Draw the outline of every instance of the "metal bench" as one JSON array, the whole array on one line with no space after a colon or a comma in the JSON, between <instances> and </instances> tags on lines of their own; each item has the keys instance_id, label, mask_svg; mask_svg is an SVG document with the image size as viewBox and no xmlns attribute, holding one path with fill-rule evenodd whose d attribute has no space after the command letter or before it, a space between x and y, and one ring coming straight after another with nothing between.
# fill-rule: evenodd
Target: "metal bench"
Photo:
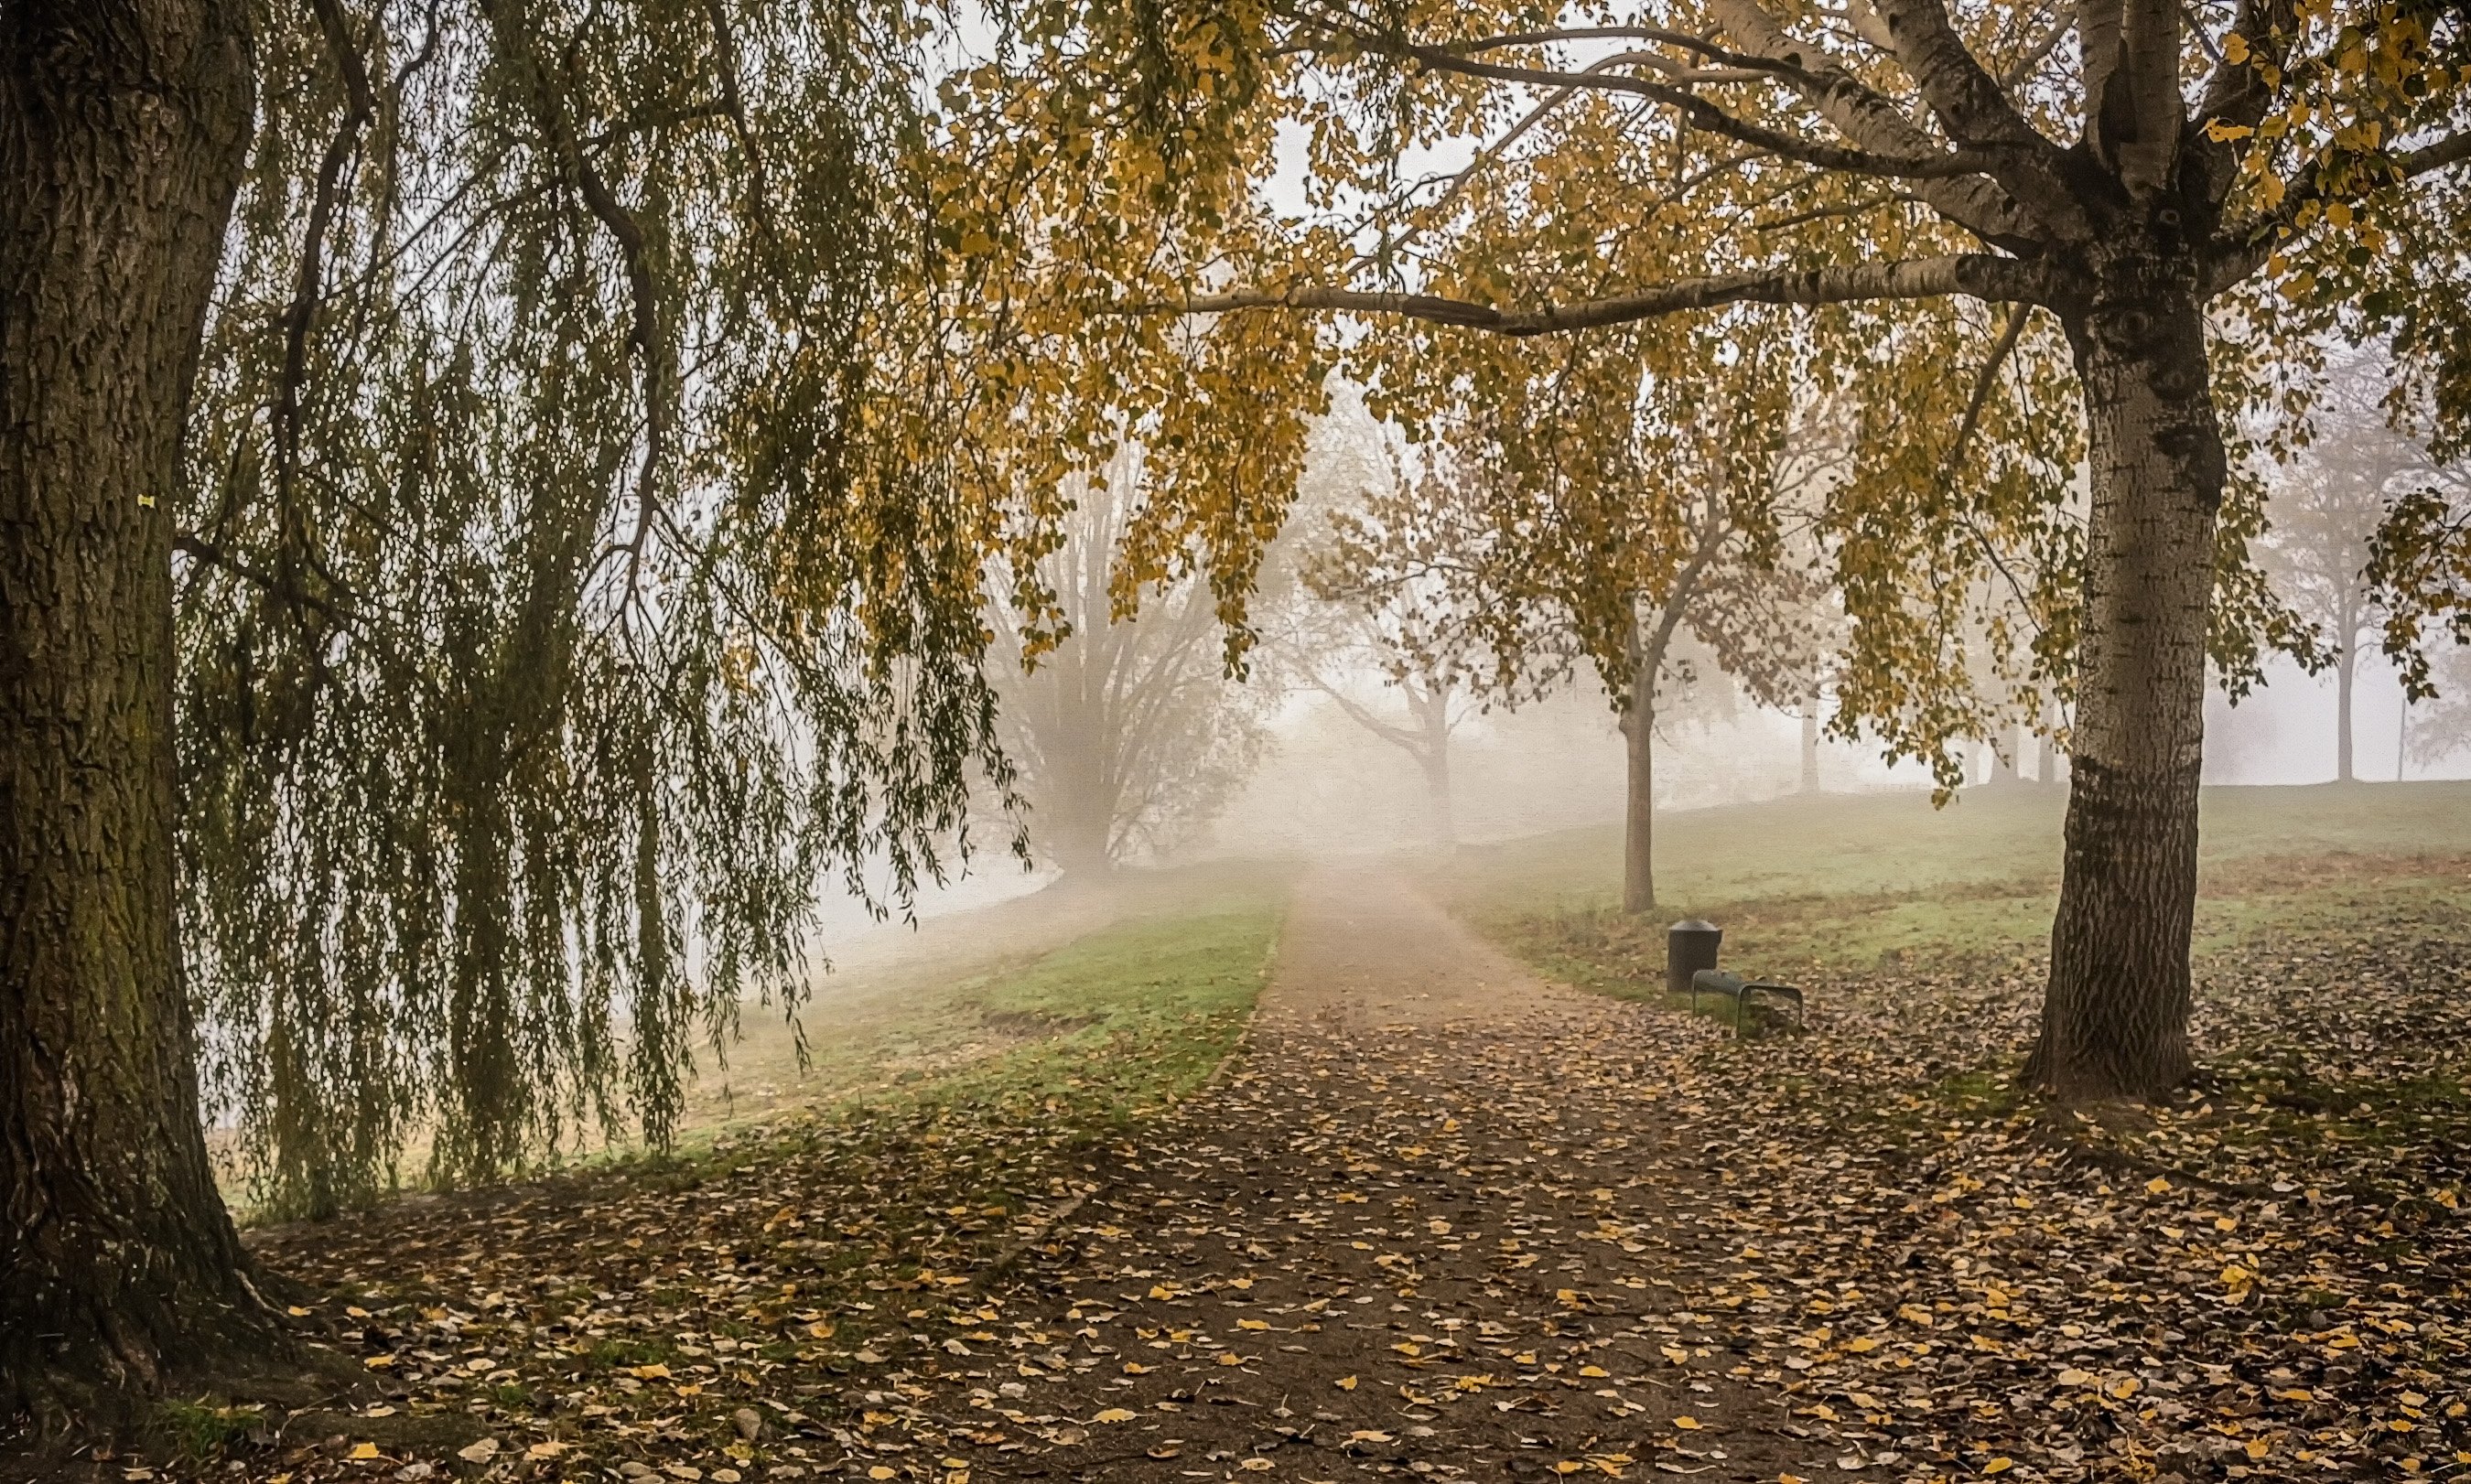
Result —
<instances>
[{"instance_id":1,"label":"metal bench","mask_svg":"<svg viewBox=\"0 0 2471 1484\"><path fill-rule=\"evenodd\" d=\"M1691 1008L1695 1014L1700 995L1706 994L1730 998L1735 1009L1733 1024L1737 1037L1741 1034L1747 1003L1755 996L1763 995L1791 1002L1795 1008L1795 1024L1798 1029L1806 1026L1806 1008L1802 990L1795 986L1765 981L1748 981L1733 973L1713 969L1701 969L1692 974L1689 992Z\"/></svg>"}]
</instances>

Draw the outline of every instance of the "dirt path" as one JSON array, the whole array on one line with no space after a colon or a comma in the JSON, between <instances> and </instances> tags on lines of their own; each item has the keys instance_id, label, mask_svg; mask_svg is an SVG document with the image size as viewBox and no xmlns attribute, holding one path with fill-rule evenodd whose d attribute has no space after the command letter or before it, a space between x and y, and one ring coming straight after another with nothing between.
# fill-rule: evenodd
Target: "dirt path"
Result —
<instances>
[{"instance_id":1,"label":"dirt path","mask_svg":"<svg viewBox=\"0 0 2471 1484\"><path fill-rule=\"evenodd\" d=\"M1072 1218L1072 1256L1026 1278L1044 1313L1003 1312L1008 1336L931 1379L918 1407L941 1424L974 1477L1324 1479L1405 1472L1443 1478L1665 1472L1766 1479L1817 1463L1789 1419L1679 1299L1672 1276L1685 1266L1701 1280L1725 1259L1691 1216L1709 1182L1667 1132L1667 1069L1705 1031L1674 1015L1543 985L1390 875L1330 869L1304 882L1247 1052L1232 1071L1112 1171Z\"/></svg>"}]
</instances>

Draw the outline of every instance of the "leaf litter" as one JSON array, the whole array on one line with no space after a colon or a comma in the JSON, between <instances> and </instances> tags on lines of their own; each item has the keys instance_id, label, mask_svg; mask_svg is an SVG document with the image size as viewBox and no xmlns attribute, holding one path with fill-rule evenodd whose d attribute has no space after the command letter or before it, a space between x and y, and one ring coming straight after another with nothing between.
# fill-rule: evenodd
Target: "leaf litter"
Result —
<instances>
[{"instance_id":1,"label":"leaf litter","mask_svg":"<svg viewBox=\"0 0 2471 1484\"><path fill-rule=\"evenodd\" d=\"M1072 1109L1023 1101L917 1108L757 1137L685 1173L615 1172L396 1207L261 1241L270 1264L330 1289L334 1333L392 1393L352 1413L293 1419L208 1466L213 1476L260 1479L790 1480L1689 1477L1787 1480L2443 1478L2468 1472L2464 1049L2471 1031L2471 952L2452 920L2364 924L2356 939L2258 942L2201 967L2196 1026L2207 1076L2172 1106L2072 1115L2022 1101L2006 1081L2032 1031L2036 967L2019 960L1814 981L1811 1031L1740 1042L1706 1018L1541 985L1389 878L1362 873L1308 886L1281 950L1281 981L1224 1075L1175 1109L1105 1134Z\"/></svg>"}]
</instances>

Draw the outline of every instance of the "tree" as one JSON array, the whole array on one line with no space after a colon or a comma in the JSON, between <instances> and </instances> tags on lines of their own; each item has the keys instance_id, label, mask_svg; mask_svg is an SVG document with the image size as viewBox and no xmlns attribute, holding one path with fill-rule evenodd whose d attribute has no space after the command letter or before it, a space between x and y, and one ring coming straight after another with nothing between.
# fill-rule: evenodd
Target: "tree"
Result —
<instances>
[{"instance_id":1,"label":"tree","mask_svg":"<svg viewBox=\"0 0 2471 1484\"><path fill-rule=\"evenodd\" d=\"M2265 564L2296 612L2325 640L2337 680L2337 779L2354 781L2353 712L2356 675L2361 649L2381 638L2386 620L2369 570L2374 543L2389 502L2409 492L2460 479L2431 458L2424 444L2392 425L2386 406L2388 378L2381 355L2356 350L2337 359L2315 415L2313 436L2277 485L2271 510L2273 524L2265 545Z\"/></svg>"},{"instance_id":2,"label":"tree","mask_svg":"<svg viewBox=\"0 0 2471 1484\"><path fill-rule=\"evenodd\" d=\"M1760 700L1778 705L1811 684L1814 635L1807 575L1783 562L1784 507L1826 461L1821 441L1788 437L1791 341L1741 335L1744 349L1703 381L1640 369L1674 364L1717 365L1719 327L1633 334L1561 348L1539 363L1496 362L1477 369L1436 359L1429 375L1476 378L1484 392L1451 421L1432 423L1434 467L1414 486L1400 482L1362 514L1342 515L1330 564L1355 590L1394 602L1423 664L1454 655L1486 657L1465 672L1483 694L1510 705L1543 694L1578 662L1592 662L1619 708L1626 752L1623 907L1633 913L1654 908L1654 748L1661 704L1695 678L1681 644L1687 639Z\"/></svg>"},{"instance_id":3,"label":"tree","mask_svg":"<svg viewBox=\"0 0 2471 1484\"><path fill-rule=\"evenodd\" d=\"M694 1046L725 1040L742 994L797 995L816 893L887 858L899 892L938 866L975 776L1005 777L980 668L979 571L1019 535L958 470L937 307L977 290L930 260L913 18L900 7L678 2L582 12L491 0L471 8L29 0L0 12L0 1179L12 1239L0 1256L0 1404L49 1426L106 1423L144 1394L286 1353L217 1194L201 1140L200 1086L237 1115L271 1204L320 1214L385 1185L413 1131L430 1134L438 1179L478 1179L538 1157L595 1123L666 1140Z\"/></svg>"},{"instance_id":4,"label":"tree","mask_svg":"<svg viewBox=\"0 0 2471 1484\"><path fill-rule=\"evenodd\" d=\"M1424 526L1420 518L1433 501L1415 491L1394 462L1382 460L1379 483L1360 490L1356 502L1325 511L1331 523L1326 544L1306 553L1301 567L1305 586L1318 603L1298 606L1282 646L1282 662L1362 730L1402 751L1415 763L1426 786L1428 833L1436 844L1457 843L1451 767L1451 735L1478 707L1471 681L1491 672L1448 587L1408 549ZM1346 683L1347 675L1370 670L1403 703L1404 722L1392 720L1360 701Z\"/></svg>"},{"instance_id":5,"label":"tree","mask_svg":"<svg viewBox=\"0 0 2471 1484\"><path fill-rule=\"evenodd\" d=\"M1867 381L1906 402L1953 382L1965 415L1885 429L1886 446L1918 451L1897 486L1854 479L1833 508L1866 539L1843 544L1838 577L1857 627L1847 713L1931 753L1957 718L1905 676L1941 674L1938 648L1899 651L1912 608L2036 546L2035 674L2074 702L2064 878L2030 1083L2062 1097L2156 1096L2188 1075L2188 965L2207 658L2234 686L2252 681L2260 646L2293 637L2243 554L2260 525L2245 440L2222 414L2282 395L2284 352L2332 323L2392 325L2404 376L2432 380L2451 427L2471 410L2458 165L2468 157L2460 12L2436 3L2131 0L2057 8L1994 0L1874 0L1847 13L1738 0L1678 0L1565 21L1512 7L1283 5L1134 16L1052 0L1002 76L974 75L952 95L1069 124L1058 147L1073 179L987 212L1040 226L1019 260L1058 304L1156 323L1094 329L1084 361L1139 389L1122 366L1189 335L1190 316L1415 318L1455 336L1558 336L1750 302L1800 307L1818 351L1812 376L1858 394ZM1245 193L1272 172L1271 138L1305 139L1313 216L1294 225ZM1111 237L1082 222L1088 178L1135 181L1159 220ZM1433 386L1377 327L1330 347L1385 396L1384 374ZM1419 178L1408 158L1448 145L1466 168ZM1008 155L1007 185L1027 179L1034 151ZM2087 475L2079 507L2071 475L2080 439Z\"/></svg>"},{"instance_id":6,"label":"tree","mask_svg":"<svg viewBox=\"0 0 2471 1484\"><path fill-rule=\"evenodd\" d=\"M2471 747L2471 646L2449 644L2432 665L2430 678L2436 694L2423 709L2405 706L2403 754L2407 761L2425 767L2440 764Z\"/></svg>"},{"instance_id":7,"label":"tree","mask_svg":"<svg viewBox=\"0 0 2471 1484\"><path fill-rule=\"evenodd\" d=\"M1038 563L1037 583L1057 599L1063 626L1055 640L999 680L1002 736L1029 804L1029 842L1071 878L1101 875L1137 849L1166 849L1208 823L1250 772L1266 740L1256 697L1225 676L1220 624L1207 584L1190 575L1165 584L1136 611L1128 612L1116 557L1141 500L1142 454L1128 447L1095 478L1076 482L1060 545ZM1000 601L995 606L1002 647L1020 655L1027 646L1022 614Z\"/></svg>"},{"instance_id":8,"label":"tree","mask_svg":"<svg viewBox=\"0 0 2471 1484\"><path fill-rule=\"evenodd\" d=\"M195 1040L175 926L171 529L178 502L177 453L204 315L250 129L249 22L241 4L158 0L109 17L70 7L12 7L0 28L0 1178L12 1238L0 1259L0 1379L12 1408L37 1404L54 1424L82 1409L106 1410L113 1382L151 1386L188 1363L233 1363L274 1333L216 1193L198 1112Z\"/></svg>"}]
</instances>

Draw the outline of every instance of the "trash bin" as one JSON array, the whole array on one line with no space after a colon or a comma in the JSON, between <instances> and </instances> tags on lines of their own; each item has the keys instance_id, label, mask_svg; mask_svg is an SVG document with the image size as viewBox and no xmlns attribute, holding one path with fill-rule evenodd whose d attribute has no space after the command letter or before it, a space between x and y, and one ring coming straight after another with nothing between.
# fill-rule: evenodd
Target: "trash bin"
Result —
<instances>
[{"instance_id":1,"label":"trash bin","mask_svg":"<svg viewBox=\"0 0 2471 1484\"><path fill-rule=\"evenodd\" d=\"M1690 994L1694 974L1703 969L1711 970L1717 967L1722 929L1702 919L1688 919L1673 924L1668 930L1668 992L1678 996Z\"/></svg>"}]
</instances>

